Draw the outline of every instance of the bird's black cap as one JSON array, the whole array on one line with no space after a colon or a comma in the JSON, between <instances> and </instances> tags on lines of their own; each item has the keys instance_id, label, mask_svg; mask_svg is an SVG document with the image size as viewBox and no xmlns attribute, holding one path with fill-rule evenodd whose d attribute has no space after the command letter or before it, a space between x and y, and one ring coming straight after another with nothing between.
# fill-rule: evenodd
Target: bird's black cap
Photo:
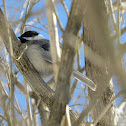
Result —
<instances>
[{"instance_id":1,"label":"bird's black cap","mask_svg":"<svg viewBox=\"0 0 126 126\"><path fill-rule=\"evenodd\" d=\"M36 31L27 31L21 35L22 35L19 37L18 38L20 39L21 43L26 43L27 42L27 39L24 39L29 37L34 37L37 36L39 33L36 32ZM26 37L24 38L24 37Z\"/></svg>"},{"instance_id":2,"label":"bird's black cap","mask_svg":"<svg viewBox=\"0 0 126 126\"><path fill-rule=\"evenodd\" d=\"M20 36L21 37L33 37L39 35L37 34L40 34L35 31L27 31Z\"/></svg>"}]
</instances>

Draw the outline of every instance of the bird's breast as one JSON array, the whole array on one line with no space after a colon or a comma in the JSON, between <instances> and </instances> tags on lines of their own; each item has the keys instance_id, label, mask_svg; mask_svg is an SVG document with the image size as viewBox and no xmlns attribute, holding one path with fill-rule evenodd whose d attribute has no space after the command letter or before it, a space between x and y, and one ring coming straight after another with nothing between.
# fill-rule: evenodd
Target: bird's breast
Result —
<instances>
[{"instance_id":1,"label":"bird's breast","mask_svg":"<svg viewBox=\"0 0 126 126\"><path fill-rule=\"evenodd\" d=\"M30 45L27 50L26 53L30 61L33 65L37 71L42 73L45 74L52 71L52 64L51 64L43 59L42 54L42 49L41 51L37 45Z\"/></svg>"}]
</instances>

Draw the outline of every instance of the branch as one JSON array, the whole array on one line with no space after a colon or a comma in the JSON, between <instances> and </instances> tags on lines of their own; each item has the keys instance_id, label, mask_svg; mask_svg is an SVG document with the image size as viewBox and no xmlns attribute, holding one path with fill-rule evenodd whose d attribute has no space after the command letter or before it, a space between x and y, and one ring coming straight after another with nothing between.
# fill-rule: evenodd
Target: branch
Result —
<instances>
[{"instance_id":1,"label":"branch","mask_svg":"<svg viewBox=\"0 0 126 126\"><path fill-rule=\"evenodd\" d=\"M84 25L86 27L87 31L87 35L88 35L87 39L91 41L86 41L86 43L88 43L95 53L104 59L102 63L103 66L104 64L104 67L99 66L97 67L94 66L94 62L91 62L91 63L86 70L88 70L88 74L90 77L91 75L94 80L94 82L98 84L97 92L94 94L93 92L91 98L91 102L87 107L80 115L78 120L77 120L73 126L78 126L93 108L95 109L98 102L101 96L109 84L109 79L110 81L112 69L108 69L110 68L110 63L113 59L114 57L114 53L113 46L110 44L112 43L109 35L108 22L108 17L106 12L106 8L105 4L103 0L96 0L95 2L92 0L88 0L88 4L83 8L86 8L85 12ZM98 108L99 112L101 108ZM93 72L94 73L89 73L93 71ZM89 90L90 94L92 93ZM92 40L93 42L93 43L91 42ZM98 58L94 59L97 60L97 59ZM107 70L106 68L107 65ZM90 71L91 69L92 71ZM102 89L101 87L102 85ZM108 72L105 72L106 71Z\"/></svg>"},{"instance_id":2,"label":"branch","mask_svg":"<svg viewBox=\"0 0 126 126\"><path fill-rule=\"evenodd\" d=\"M52 110L50 114L50 117L48 122L48 126L59 126L61 123L62 119L65 114L66 106L69 102L70 96L70 87L71 77L73 69L74 62L75 56L77 49L77 36L79 29L80 31L81 24L83 17L83 7L84 3L83 0L73 0L71 9L69 19L68 17L68 21L66 29L64 33L63 40L63 48L62 53L61 60L59 68L57 83L55 98L56 98L52 108Z\"/></svg>"},{"instance_id":3,"label":"branch","mask_svg":"<svg viewBox=\"0 0 126 126\"><path fill-rule=\"evenodd\" d=\"M10 85L9 96L10 97L9 100L10 109L9 110L12 115L13 120L15 120L15 121L12 121L12 124L15 126L16 125L16 121L15 114L14 107L13 102L14 104L14 82L13 73L12 69L13 69L12 65L13 59L13 50L12 41L10 40L12 40L10 35L10 31L8 25L10 24L6 24L7 26L7 36L9 40L10 55L10 63L9 61L10 66L8 71L9 77L9 79L8 80ZM3 0L3 4L5 16L6 19L8 19L6 11L6 5L5 0Z\"/></svg>"},{"instance_id":4,"label":"branch","mask_svg":"<svg viewBox=\"0 0 126 126\"><path fill-rule=\"evenodd\" d=\"M113 10L112 0L108 0L109 4L110 8L109 6L110 15L111 15L114 27L115 30L117 31L116 21L115 16Z\"/></svg>"},{"instance_id":5,"label":"branch","mask_svg":"<svg viewBox=\"0 0 126 126\"><path fill-rule=\"evenodd\" d=\"M121 35L122 35L126 32L126 28L125 26L122 30L121 28ZM113 41L114 43L114 41L117 37L117 32L116 35L115 35L112 37Z\"/></svg>"},{"instance_id":6,"label":"branch","mask_svg":"<svg viewBox=\"0 0 126 126\"><path fill-rule=\"evenodd\" d=\"M24 80L25 91L26 101L27 105L28 119L29 125L32 125L32 116L30 103L30 99L29 94L28 85Z\"/></svg>"},{"instance_id":7,"label":"branch","mask_svg":"<svg viewBox=\"0 0 126 126\"><path fill-rule=\"evenodd\" d=\"M60 1L64 8L67 15L68 17L69 15L69 13L66 5L65 4L64 0L60 0Z\"/></svg>"},{"instance_id":8,"label":"branch","mask_svg":"<svg viewBox=\"0 0 126 126\"><path fill-rule=\"evenodd\" d=\"M0 118L5 119L3 120L7 121L6 117L0 114Z\"/></svg>"},{"instance_id":9,"label":"branch","mask_svg":"<svg viewBox=\"0 0 126 126\"><path fill-rule=\"evenodd\" d=\"M45 126L47 125L47 121L49 113L50 112L46 111L46 107L47 108L42 101L43 100L41 100L38 106L38 109L40 114L41 124L44 126ZM35 92L34 93L33 91L29 93L31 98L34 98L35 100L36 106L37 104L39 100L39 99Z\"/></svg>"},{"instance_id":10,"label":"branch","mask_svg":"<svg viewBox=\"0 0 126 126\"><path fill-rule=\"evenodd\" d=\"M59 65L60 53L60 48L59 43L58 39L59 41L58 34L58 30L56 24L57 26L55 11L54 12L54 7L53 3L54 4L52 0L46 0L46 5L47 13L48 23L49 29L48 27L49 31L50 39L51 48L51 52L53 63L53 69L55 76L55 82L56 82Z\"/></svg>"}]
</instances>

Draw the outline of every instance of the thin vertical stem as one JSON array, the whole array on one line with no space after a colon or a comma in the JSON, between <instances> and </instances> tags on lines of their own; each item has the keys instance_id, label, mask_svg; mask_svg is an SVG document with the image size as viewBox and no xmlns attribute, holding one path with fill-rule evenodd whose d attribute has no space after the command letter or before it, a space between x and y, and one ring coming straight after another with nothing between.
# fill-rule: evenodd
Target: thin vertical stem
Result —
<instances>
[{"instance_id":1,"label":"thin vertical stem","mask_svg":"<svg viewBox=\"0 0 126 126\"><path fill-rule=\"evenodd\" d=\"M121 36L120 27L120 0L118 0L118 4L117 17L117 34L118 46L120 43L120 34Z\"/></svg>"},{"instance_id":2,"label":"thin vertical stem","mask_svg":"<svg viewBox=\"0 0 126 126\"><path fill-rule=\"evenodd\" d=\"M27 83L24 81L25 88L26 90L25 89L26 97L27 106L28 116L29 122L29 126L32 126L32 117L30 103L29 94L28 87Z\"/></svg>"},{"instance_id":3,"label":"thin vertical stem","mask_svg":"<svg viewBox=\"0 0 126 126\"><path fill-rule=\"evenodd\" d=\"M10 52L10 62L9 77L10 91L10 99L9 97L10 102L9 100L10 106L10 115L12 112L12 116L14 121L12 122L14 126L16 121L14 107L14 85L13 81L14 83L13 78L13 74L12 70L13 70L12 64L13 60L13 49L11 37L8 24L7 25L7 33L9 42ZM5 16L7 19L6 5L5 0L3 0L3 4Z\"/></svg>"}]
</instances>

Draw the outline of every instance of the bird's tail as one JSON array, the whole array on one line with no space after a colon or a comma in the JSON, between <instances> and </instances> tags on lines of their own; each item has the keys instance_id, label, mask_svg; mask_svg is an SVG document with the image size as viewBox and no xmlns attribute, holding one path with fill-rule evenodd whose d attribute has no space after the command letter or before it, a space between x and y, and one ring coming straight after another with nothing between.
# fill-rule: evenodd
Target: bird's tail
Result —
<instances>
[{"instance_id":1,"label":"bird's tail","mask_svg":"<svg viewBox=\"0 0 126 126\"><path fill-rule=\"evenodd\" d=\"M84 83L90 88L94 91L96 91L96 84L91 80L87 77L83 75L83 74L78 71L73 70L75 71L73 71L73 76L78 80L82 81Z\"/></svg>"}]
</instances>

